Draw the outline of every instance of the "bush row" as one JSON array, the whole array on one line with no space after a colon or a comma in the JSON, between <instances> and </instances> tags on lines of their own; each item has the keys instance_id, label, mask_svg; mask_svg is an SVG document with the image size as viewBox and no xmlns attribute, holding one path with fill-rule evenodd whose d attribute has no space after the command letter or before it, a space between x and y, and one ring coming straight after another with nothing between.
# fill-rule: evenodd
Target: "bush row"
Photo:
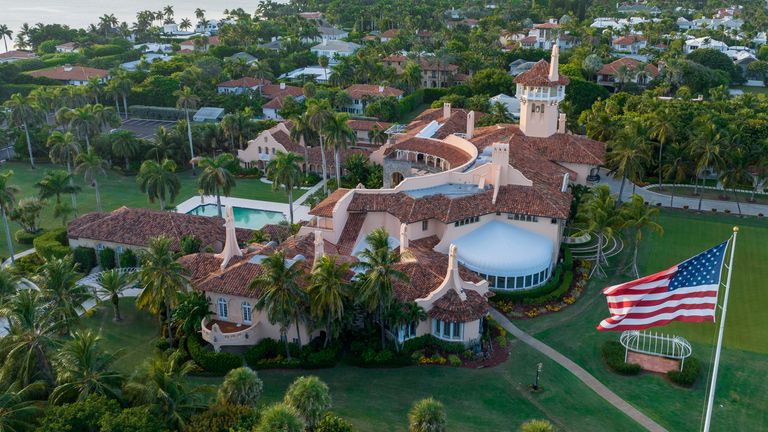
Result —
<instances>
[{"instance_id":1,"label":"bush row","mask_svg":"<svg viewBox=\"0 0 768 432\"><path fill-rule=\"evenodd\" d=\"M462 354L466 349L465 345L460 342L450 342L441 340L429 334L425 335L410 339L404 342L402 350L405 354L409 355L418 350L429 349L438 350L446 354Z\"/></svg>"},{"instance_id":2,"label":"bush row","mask_svg":"<svg viewBox=\"0 0 768 432\"><path fill-rule=\"evenodd\" d=\"M73 261L79 265L80 271L86 274L90 273L90 270L94 268L97 264L97 260L95 250L94 248L79 246L73 250Z\"/></svg>"},{"instance_id":3,"label":"bush row","mask_svg":"<svg viewBox=\"0 0 768 432\"><path fill-rule=\"evenodd\" d=\"M244 356L247 364L253 369L292 368L299 368L309 369L333 367L336 363L339 349L333 345L323 349L320 343L311 343L303 347L292 342L287 345L292 358L289 362L286 354L284 342L269 338L265 338L247 350Z\"/></svg>"},{"instance_id":4,"label":"bush row","mask_svg":"<svg viewBox=\"0 0 768 432\"><path fill-rule=\"evenodd\" d=\"M70 248L67 246L68 242L66 230L65 228L57 228L44 233L33 240L33 245L39 255L47 260L53 258L62 258L70 253Z\"/></svg>"},{"instance_id":5,"label":"bush row","mask_svg":"<svg viewBox=\"0 0 768 432\"><path fill-rule=\"evenodd\" d=\"M526 305L539 306L558 299L567 293L572 283L574 275L571 270L566 270L562 279L556 289L545 295L535 298L530 298L523 300Z\"/></svg>"},{"instance_id":6,"label":"bush row","mask_svg":"<svg viewBox=\"0 0 768 432\"><path fill-rule=\"evenodd\" d=\"M618 341L606 341L601 348L601 354L603 359L611 370L622 375L637 375L641 369L639 364L625 362L625 349Z\"/></svg>"},{"instance_id":7,"label":"bush row","mask_svg":"<svg viewBox=\"0 0 768 432\"><path fill-rule=\"evenodd\" d=\"M696 382L700 373L700 363L696 357L690 357L684 361L684 362L682 371L671 371L667 373L668 378L673 382L681 386L690 387Z\"/></svg>"},{"instance_id":8,"label":"bush row","mask_svg":"<svg viewBox=\"0 0 768 432\"><path fill-rule=\"evenodd\" d=\"M184 119L186 118L184 110L174 108L138 105L132 105L127 108L131 116L144 119L164 120L173 121Z\"/></svg>"},{"instance_id":9,"label":"bush row","mask_svg":"<svg viewBox=\"0 0 768 432\"><path fill-rule=\"evenodd\" d=\"M198 335L194 335L187 338L187 350L194 362L204 370L213 374L223 375L231 370L243 366L243 358L234 354L223 352L218 352L209 351L203 347L203 342Z\"/></svg>"},{"instance_id":10,"label":"bush row","mask_svg":"<svg viewBox=\"0 0 768 432\"><path fill-rule=\"evenodd\" d=\"M38 237L45 232L41 230L35 233L30 233L22 229L16 231L14 235L15 239L18 243L23 244L29 245L33 244L34 239Z\"/></svg>"}]
</instances>

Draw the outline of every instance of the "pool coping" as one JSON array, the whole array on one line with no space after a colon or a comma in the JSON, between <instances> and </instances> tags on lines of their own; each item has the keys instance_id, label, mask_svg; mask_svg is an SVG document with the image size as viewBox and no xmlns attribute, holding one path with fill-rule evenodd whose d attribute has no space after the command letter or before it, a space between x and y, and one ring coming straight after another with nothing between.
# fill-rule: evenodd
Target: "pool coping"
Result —
<instances>
[{"instance_id":1,"label":"pool coping","mask_svg":"<svg viewBox=\"0 0 768 432\"><path fill-rule=\"evenodd\" d=\"M289 220L289 205L286 203L280 203L267 201L221 196L221 205L226 206L239 207L249 209L261 210L282 213L285 219ZM217 203L216 196L193 196L182 202L176 206L176 212L185 214L197 207L201 205ZM308 221L312 218L309 214L310 208L304 205L298 205L294 204L294 224L303 221Z\"/></svg>"}]
</instances>

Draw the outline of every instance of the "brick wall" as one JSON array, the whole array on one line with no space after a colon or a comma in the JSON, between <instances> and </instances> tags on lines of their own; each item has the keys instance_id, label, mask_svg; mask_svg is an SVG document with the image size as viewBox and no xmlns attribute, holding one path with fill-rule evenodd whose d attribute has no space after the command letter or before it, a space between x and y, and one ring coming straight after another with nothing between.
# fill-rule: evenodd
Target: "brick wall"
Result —
<instances>
[{"instance_id":1,"label":"brick wall","mask_svg":"<svg viewBox=\"0 0 768 432\"><path fill-rule=\"evenodd\" d=\"M642 369L653 372L664 373L675 370L679 370L680 366L680 362L679 360L639 353L630 351L627 358L627 363L634 363L639 364Z\"/></svg>"}]
</instances>

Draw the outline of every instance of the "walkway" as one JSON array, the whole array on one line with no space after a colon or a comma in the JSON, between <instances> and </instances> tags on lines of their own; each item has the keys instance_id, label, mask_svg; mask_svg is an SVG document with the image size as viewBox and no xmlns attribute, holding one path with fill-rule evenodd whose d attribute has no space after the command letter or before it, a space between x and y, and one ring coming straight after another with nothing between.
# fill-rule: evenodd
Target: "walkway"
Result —
<instances>
[{"instance_id":1,"label":"walkway","mask_svg":"<svg viewBox=\"0 0 768 432\"><path fill-rule=\"evenodd\" d=\"M608 402L634 420L649 431L658 432L667 431L663 427L622 399L588 372L574 362L552 348L528 334L514 325L508 318L491 307L491 315L502 327L514 336L559 364L573 374L580 380Z\"/></svg>"},{"instance_id":2,"label":"walkway","mask_svg":"<svg viewBox=\"0 0 768 432\"><path fill-rule=\"evenodd\" d=\"M682 208L687 205L689 209L697 210L699 205L699 198L675 196L673 202L671 195L663 194L649 190L644 187L635 187L631 181L627 180L622 197L625 202L635 193L643 197L643 199L653 205L660 203L665 207ZM702 199L701 211L711 212L713 208L719 212L723 212L727 209L733 214L739 215L739 207L740 205L742 214L755 216L759 214L768 215L768 205L745 202L737 203L734 201L723 201L707 199ZM621 178L617 179L612 176L603 168L600 173L601 177L600 184L604 184L608 185L612 192L618 194L621 187Z\"/></svg>"},{"instance_id":3,"label":"walkway","mask_svg":"<svg viewBox=\"0 0 768 432\"><path fill-rule=\"evenodd\" d=\"M17 260L20 258L25 256L30 255L36 252L36 248L31 248L18 253L14 254L14 259ZM1 265L2 269L8 267L11 263L12 262L10 258L7 258Z\"/></svg>"}]
</instances>

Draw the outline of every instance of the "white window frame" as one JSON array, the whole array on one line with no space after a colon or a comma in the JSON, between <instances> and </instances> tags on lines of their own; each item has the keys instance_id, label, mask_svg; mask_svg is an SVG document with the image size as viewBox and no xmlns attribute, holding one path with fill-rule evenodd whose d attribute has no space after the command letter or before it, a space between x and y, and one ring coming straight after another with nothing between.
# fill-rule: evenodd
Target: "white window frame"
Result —
<instances>
[{"instance_id":1,"label":"white window frame","mask_svg":"<svg viewBox=\"0 0 768 432\"><path fill-rule=\"evenodd\" d=\"M242 318L244 323L251 323L252 321L252 308L249 302L242 302L241 306Z\"/></svg>"},{"instance_id":2,"label":"white window frame","mask_svg":"<svg viewBox=\"0 0 768 432\"><path fill-rule=\"evenodd\" d=\"M228 318L228 304L227 300L223 298L219 298L217 302L218 308L218 314L219 318L226 319Z\"/></svg>"},{"instance_id":3,"label":"white window frame","mask_svg":"<svg viewBox=\"0 0 768 432\"><path fill-rule=\"evenodd\" d=\"M444 321L436 319L432 319L432 335L442 340L451 341L462 341L464 336L464 323L460 322L456 322ZM458 330L458 336L455 336L456 330Z\"/></svg>"}]
</instances>

